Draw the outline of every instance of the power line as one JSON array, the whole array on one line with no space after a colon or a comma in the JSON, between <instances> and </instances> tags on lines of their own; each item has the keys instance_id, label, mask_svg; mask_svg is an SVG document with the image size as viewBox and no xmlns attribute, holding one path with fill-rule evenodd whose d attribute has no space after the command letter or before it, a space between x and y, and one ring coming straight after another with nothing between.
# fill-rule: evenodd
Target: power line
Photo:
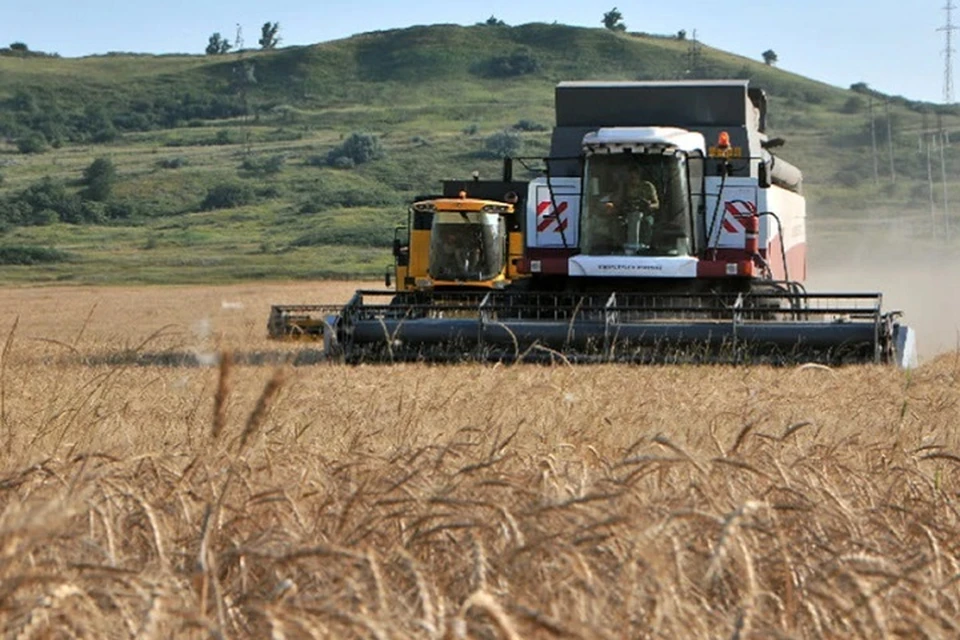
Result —
<instances>
[{"instance_id":1,"label":"power line","mask_svg":"<svg viewBox=\"0 0 960 640\"><path fill-rule=\"evenodd\" d=\"M946 12L946 22L944 26L936 29L945 33L945 44L944 55L945 61L943 95L943 103L948 104L953 104L953 80L952 61L954 50L952 46L952 34L959 29L952 21L953 15L953 10L957 8L953 3L953 0L947 0L947 4L942 9Z\"/></svg>"}]
</instances>

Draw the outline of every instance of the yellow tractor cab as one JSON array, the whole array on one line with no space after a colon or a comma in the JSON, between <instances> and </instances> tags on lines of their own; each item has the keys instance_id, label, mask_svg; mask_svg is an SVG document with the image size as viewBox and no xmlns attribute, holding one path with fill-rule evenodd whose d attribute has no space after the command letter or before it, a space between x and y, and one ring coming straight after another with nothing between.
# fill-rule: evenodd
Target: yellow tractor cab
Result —
<instances>
[{"instance_id":1,"label":"yellow tractor cab","mask_svg":"<svg viewBox=\"0 0 960 640\"><path fill-rule=\"evenodd\" d=\"M410 207L407 226L397 228L394 241L396 291L425 291L503 288L518 275L512 260L522 256L522 237L513 220L514 206L508 203L470 197L462 190L457 198L441 197L418 200Z\"/></svg>"}]
</instances>

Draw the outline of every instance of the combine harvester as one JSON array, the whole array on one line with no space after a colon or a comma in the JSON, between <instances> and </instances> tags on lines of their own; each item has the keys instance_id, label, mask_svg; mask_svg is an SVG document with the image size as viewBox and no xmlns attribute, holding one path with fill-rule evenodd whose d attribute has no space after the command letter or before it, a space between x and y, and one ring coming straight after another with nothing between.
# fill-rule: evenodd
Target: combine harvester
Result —
<instances>
[{"instance_id":1,"label":"combine harvester","mask_svg":"<svg viewBox=\"0 0 960 640\"><path fill-rule=\"evenodd\" d=\"M784 141L766 136L766 96L743 80L693 82L563 82L556 87L556 121L549 158L517 160L536 177L521 182L513 178L514 161L506 158L502 181L445 181L443 195L421 198L411 206L407 227L398 229L394 244L394 291L358 291L346 306L310 305L274 306L268 323L271 337L322 336L328 354L354 362L377 360L482 361L817 363L891 363L908 368L916 363L915 332L898 322L899 312L883 312L880 293L807 293L802 284L806 274L805 200L801 194L802 173L771 152Z\"/></svg>"}]
</instances>

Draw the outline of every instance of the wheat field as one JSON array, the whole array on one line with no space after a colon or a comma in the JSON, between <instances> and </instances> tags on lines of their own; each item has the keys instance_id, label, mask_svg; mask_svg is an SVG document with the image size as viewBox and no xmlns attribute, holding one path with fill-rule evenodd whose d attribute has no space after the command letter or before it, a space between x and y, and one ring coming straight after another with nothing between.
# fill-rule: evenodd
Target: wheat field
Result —
<instances>
[{"instance_id":1,"label":"wheat field","mask_svg":"<svg viewBox=\"0 0 960 640\"><path fill-rule=\"evenodd\" d=\"M342 301L353 284L263 284L222 287L76 288L0 288L0 623L10 638L724 638L951 637L960 633L960 435L960 355L945 353L910 373L875 366L844 368L433 366L282 365L300 346L269 343L263 335L270 302ZM177 366L136 355L188 352L218 360L212 366ZM251 351L271 355L270 364L249 365Z\"/></svg>"}]
</instances>

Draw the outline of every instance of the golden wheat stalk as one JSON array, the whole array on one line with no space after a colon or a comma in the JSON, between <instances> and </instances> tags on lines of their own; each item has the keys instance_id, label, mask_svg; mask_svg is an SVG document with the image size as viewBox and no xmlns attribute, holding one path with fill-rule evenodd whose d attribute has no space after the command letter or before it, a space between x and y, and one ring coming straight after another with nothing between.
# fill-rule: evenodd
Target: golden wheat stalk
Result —
<instances>
[{"instance_id":1,"label":"golden wheat stalk","mask_svg":"<svg viewBox=\"0 0 960 640\"><path fill-rule=\"evenodd\" d=\"M271 406L282 387L285 380L285 372L281 369L277 369L268 381L247 421L244 429L240 436L238 448L238 452L242 452L248 442L257 432L266 418Z\"/></svg>"},{"instance_id":2,"label":"golden wheat stalk","mask_svg":"<svg viewBox=\"0 0 960 640\"><path fill-rule=\"evenodd\" d=\"M230 390L231 374L233 366L233 355L231 351L226 351L221 354L219 366L219 373L217 386L214 398L213 420L211 434L213 440L218 440L225 428L227 417L227 402Z\"/></svg>"},{"instance_id":3,"label":"golden wheat stalk","mask_svg":"<svg viewBox=\"0 0 960 640\"><path fill-rule=\"evenodd\" d=\"M484 591L477 591L472 594L463 604L458 615L459 620L464 620L468 612L475 608L486 614L493 622L504 638L508 640L521 640L521 636L517 631L512 619L492 595ZM461 623L457 628L464 630L463 635L454 637L466 638L465 627Z\"/></svg>"}]
</instances>

